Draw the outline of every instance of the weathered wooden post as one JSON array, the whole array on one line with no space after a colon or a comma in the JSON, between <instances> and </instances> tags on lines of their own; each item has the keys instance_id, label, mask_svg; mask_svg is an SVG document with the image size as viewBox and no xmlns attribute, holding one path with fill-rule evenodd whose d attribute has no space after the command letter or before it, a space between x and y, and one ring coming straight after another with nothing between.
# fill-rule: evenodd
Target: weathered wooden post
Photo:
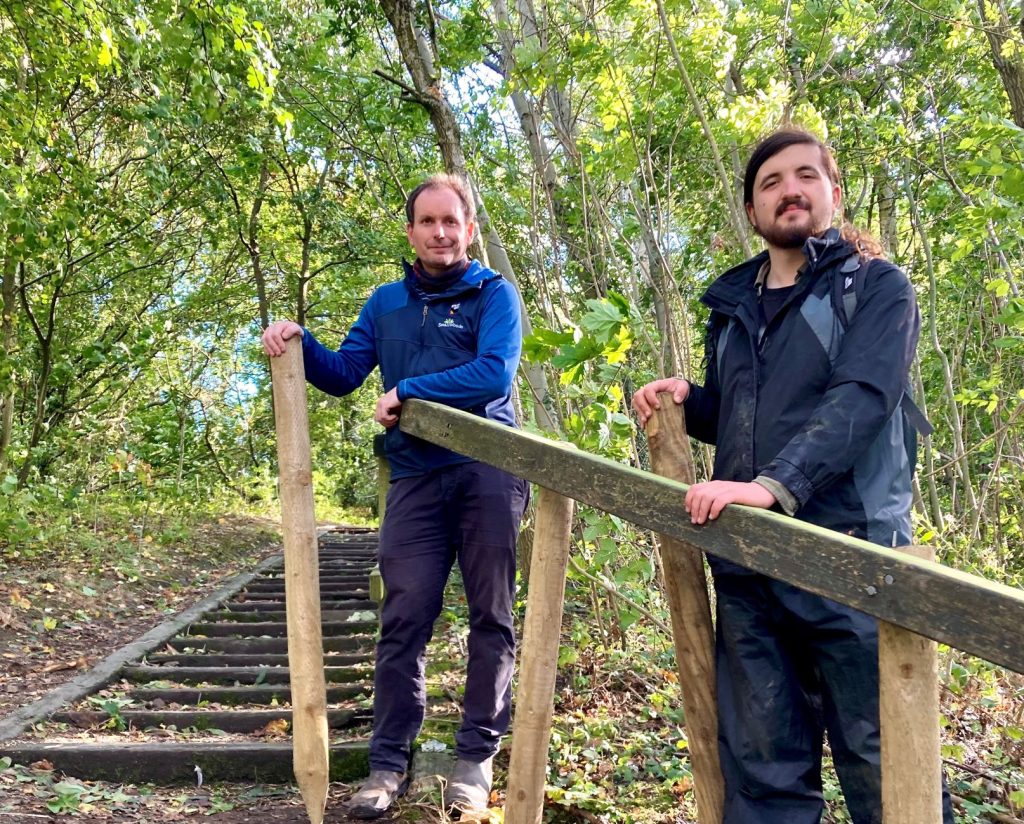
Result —
<instances>
[{"instance_id":1,"label":"weathered wooden post","mask_svg":"<svg viewBox=\"0 0 1024 824\"><path fill-rule=\"evenodd\" d=\"M323 663L317 540L313 498L306 387L301 346L298 340L292 340L282 356L271 359L278 453L281 504L284 539L286 605L292 717L293 768L311 824L323 824L329 777L329 760L325 681Z\"/></svg>"},{"instance_id":2,"label":"weathered wooden post","mask_svg":"<svg viewBox=\"0 0 1024 824\"><path fill-rule=\"evenodd\" d=\"M940 727L937 646L935 642L884 621L879 621L879 662L882 782L882 819L885 824L933 824L942 820ZM901 547L907 553L926 560L934 560L934 549L927 546Z\"/></svg>"},{"instance_id":3,"label":"weathered wooden post","mask_svg":"<svg viewBox=\"0 0 1024 824\"><path fill-rule=\"evenodd\" d=\"M718 728L715 682L714 635L702 555L698 547L675 538L660 534L661 556L672 621L674 642L688 734L688 748L692 755L694 782L699 821L703 824L720 824L723 814L724 784L719 761L717 736ZM682 407L675 404L670 393L660 393L661 410L655 410L646 427L653 471L657 474L690 485L696 481L692 453L685 429L685 417Z\"/></svg>"},{"instance_id":4,"label":"weathered wooden post","mask_svg":"<svg viewBox=\"0 0 1024 824\"><path fill-rule=\"evenodd\" d=\"M378 516L378 525L382 527L385 514L387 493L390 483L390 467L384 451L385 435L380 433L373 438L373 449L376 460L377 470ZM385 592L379 564L376 564L371 571L369 578L369 596L379 607L384 600Z\"/></svg>"},{"instance_id":5,"label":"weathered wooden post","mask_svg":"<svg viewBox=\"0 0 1024 824\"><path fill-rule=\"evenodd\" d=\"M521 672L517 691L505 818L506 824L539 824L542 817L559 643L574 501L542 487L539 491L526 613L523 635Z\"/></svg>"}]
</instances>

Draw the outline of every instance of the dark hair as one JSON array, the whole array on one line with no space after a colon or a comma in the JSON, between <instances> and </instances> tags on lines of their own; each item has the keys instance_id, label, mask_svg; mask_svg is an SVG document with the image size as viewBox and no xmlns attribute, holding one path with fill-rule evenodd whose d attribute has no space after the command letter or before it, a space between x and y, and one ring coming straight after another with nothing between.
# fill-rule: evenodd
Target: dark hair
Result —
<instances>
[{"instance_id":1,"label":"dark hair","mask_svg":"<svg viewBox=\"0 0 1024 824\"><path fill-rule=\"evenodd\" d=\"M820 139L810 132L800 128L788 127L772 133L757 144L746 166L744 174L744 204L753 203L753 192L756 175L763 164L772 157L792 145L810 145L818 147L821 153L822 162L832 183L839 184L840 180L838 167L830 150Z\"/></svg>"},{"instance_id":2,"label":"dark hair","mask_svg":"<svg viewBox=\"0 0 1024 824\"><path fill-rule=\"evenodd\" d=\"M430 189L447 188L456 194L461 201L466 222L475 222L476 215L473 194L466 180L459 176L445 173L433 175L414 188L407 198L405 208L407 223L411 225L414 219L414 204L419 195L424 191Z\"/></svg>"}]
</instances>

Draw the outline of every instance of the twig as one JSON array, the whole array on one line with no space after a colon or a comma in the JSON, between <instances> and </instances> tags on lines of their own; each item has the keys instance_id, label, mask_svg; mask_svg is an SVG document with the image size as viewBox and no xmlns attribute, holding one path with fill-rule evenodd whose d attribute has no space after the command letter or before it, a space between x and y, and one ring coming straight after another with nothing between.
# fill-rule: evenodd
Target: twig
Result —
<instances>
[{"instance_id":1,"label":"twig","mask_svg":"<svg viewBox=\"0 0 1024 824\"><path fill-rule=\"evenodd\" d=\"M597 577L592 575L581 568L570 554L569 562L575 572L582 576L583 578L596 584L646 617L667 635L672 638L672 630L649 611L617 590L614 586Z\"/></svg>"},{"instance_id":2,"label":"twig","mask_svg":"<svg viewBox=\"0 0 1024 824\"><path fill-rule=\"evenodd\" d=\"M372 73L380 77L386 81L395 85L402 89L413 98L418 101L422 101L427 98L415 89L402 81L388 74L380 69L374 69Z\"/></svg>"}]
</instances>

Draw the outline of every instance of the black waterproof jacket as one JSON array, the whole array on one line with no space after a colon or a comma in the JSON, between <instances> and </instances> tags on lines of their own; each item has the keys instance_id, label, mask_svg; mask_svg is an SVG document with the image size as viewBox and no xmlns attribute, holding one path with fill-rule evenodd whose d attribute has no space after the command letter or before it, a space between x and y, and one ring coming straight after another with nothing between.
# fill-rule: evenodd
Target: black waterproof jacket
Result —
<instances>
[{"instance_id":1,"label":"black waterproof jacket","mask_svg":"<svg viewBox=\"0 0 1024 824\"><path fill-rule=\"evenodd\" d=\"M843 285L861 265L854 249L833 228L819 238L812 238L803 246L807 262L786 304L766 328L755 282L766 252L724 273L709 288L701 299L711 310L706 339L706 374L704 386L693 384L685 405L688 431L697 438L715 445L714 479L748 482L761 475L783 484L796 500L795 517L886 546L909 544L912 465L907 446L909 430L901 405L918 337L920 318L913 288L904 273L886 260L871 260L854 313L845 325L840 317Z\"/></svg>"}]
</instances>

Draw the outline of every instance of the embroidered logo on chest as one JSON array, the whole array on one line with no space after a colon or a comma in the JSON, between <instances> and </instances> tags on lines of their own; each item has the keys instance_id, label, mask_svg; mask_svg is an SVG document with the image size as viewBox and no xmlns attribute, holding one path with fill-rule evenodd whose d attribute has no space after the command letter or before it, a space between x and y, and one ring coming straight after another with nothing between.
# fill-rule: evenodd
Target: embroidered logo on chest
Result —
<instances>
[{"instance_id":1,"label":"embroidered logo on chest","mask_svg":"<svg viewBox=\"0 0 1024 824\"><path fill-rule=\"evenodd\" d=\"M463 330L464 326L460 323L456 321L455 317L462 303L455 303L450 306L450 309L448 315L445 319L437 324L438 328Z\"/></svg>"}]
</instances>

